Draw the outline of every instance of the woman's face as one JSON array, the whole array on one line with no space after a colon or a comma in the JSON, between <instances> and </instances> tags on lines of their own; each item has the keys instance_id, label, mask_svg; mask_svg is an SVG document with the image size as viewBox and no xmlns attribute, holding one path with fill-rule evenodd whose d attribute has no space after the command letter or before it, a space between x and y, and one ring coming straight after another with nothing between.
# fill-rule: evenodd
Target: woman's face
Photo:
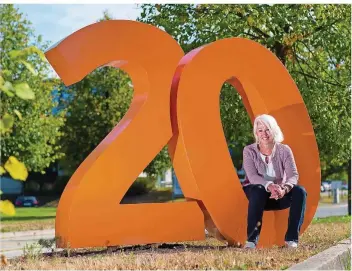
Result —
<instances>
[{"instance_id":1,"label":"woman's face","mask_svg":"<svg viewBox=\"0 0 352 271\"><path fill-rule=\"evenodd\" d=\"M269 143L273 143L273 136L270 131L266 125L260 122L259 122L257 126L256 133L257 138L258 138L260 143L268 144Z\"/></svg>"}]
</instances>

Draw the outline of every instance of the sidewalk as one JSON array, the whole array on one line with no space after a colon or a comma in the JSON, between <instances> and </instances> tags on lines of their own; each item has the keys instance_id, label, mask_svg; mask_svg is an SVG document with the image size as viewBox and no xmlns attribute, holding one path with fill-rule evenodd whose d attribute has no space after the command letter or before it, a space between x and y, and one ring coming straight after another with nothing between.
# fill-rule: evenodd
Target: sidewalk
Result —
<instances>
[{"instance_id":1,"label":"sidewalk","mask_svg":"<svg viewBox=\"0 0 352 271\"><path fill-rule=\"evenodd\" d=\"M53 239L55 235L55 229L51 229L49 230L28 231L22 232L18 232L0 233L0 254L5 255L8 259L15 257L21 256L23 253L23 249L26 244L29 245L37 242L41 239ZM315 218L331 216L336 216L347 215L347 204L337 204L339 205L324 204L319 206L316 213ZM43 249L42 252L50 252L50 249Z\"/></svg>"},{"instance_id":2,"label":"sidewalk","mask_svg":"<svg viewBox=\"0 0 352 271\"><path fill-rule=\"evenodd\" d=\"M342 204L320 204L317 209L316 213L314 217L316 218L320 218L332 216L339 216L348 215L348 204L346 203Z\"/></svg>"},{"instance_id":3,"label":"sidewalk","mask_svg":"<svg viewBox=\"0 0 352 271\"><path fill-rule=\"evenodd\" d=\"M24 247L38 242L41 239L53 239L55 235L55 229L51 229L49 230L40 230L32 231L16 232L0 233L0 254L4 255L8 258L12 258L17 257L22 255ZM49 252L51 249L42 249L42 252Z\"/></svg>"}]
</instances>

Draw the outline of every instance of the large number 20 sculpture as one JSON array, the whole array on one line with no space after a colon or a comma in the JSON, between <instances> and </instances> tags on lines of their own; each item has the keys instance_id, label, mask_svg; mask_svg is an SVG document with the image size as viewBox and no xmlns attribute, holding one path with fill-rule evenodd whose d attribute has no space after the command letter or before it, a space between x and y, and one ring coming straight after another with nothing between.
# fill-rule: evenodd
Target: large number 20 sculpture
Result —
<instances>
[{"instance_id":1,"label":"large number 20 sculpture","mask_svg":"<svg viewBox=\"0 0 352 271\"><path fill-rule=\"evenodd\" d=\"M204 228L211 220L226 239L243 243L246 238L247 202L229 155L219 113L219 95L221 87L226 81L232 84L240 94L247 111L253 121L255 115L265 113L273 115L278 121L285 135L285 142L293 148L300 176L300 183L308 191L307 208L301 232L306 229L315 214L319 197L320 168L317 144L310 120L302 98L294 82L283 65L269 50L250 40L235 38L220 40L196 49L185 55L177 42L166 33L152 26L132 21L104 21L86 27L74 33L46 52L46 56L65 84L70 85L81 80L99 66L111 66L122 69L130 75L134 88L134 95L130 108L124 117L77 169L67 185L60 200L56 220L56 236L60 247L86 247L200 240L204 239ZM139 174L166 144L187 202L120 205L121 199ZM287 225L288 210L265 212L259 246L269 247L275 244L282 246Z\"/></svg>"}]
</instances>

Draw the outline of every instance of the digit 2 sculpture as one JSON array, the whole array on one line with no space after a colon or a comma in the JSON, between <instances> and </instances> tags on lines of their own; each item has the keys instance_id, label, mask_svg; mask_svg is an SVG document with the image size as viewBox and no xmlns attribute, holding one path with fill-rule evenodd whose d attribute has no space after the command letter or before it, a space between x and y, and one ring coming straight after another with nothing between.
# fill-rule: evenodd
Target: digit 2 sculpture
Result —
<instances>
[{"instance_id":1,"label":"digit 2 sculpture","mask_svg":"<svg viewBox=\"0 0 352 271\"><path fill-rule=\"evenodd\" d=\"M134 85L134 95L130 108L123 118L76 170L62 194L57 211L56 228L57 246L73 248L201 240L205 238L204 228L212 223L229 242L244 242L246 238L247 201L229 155L220 117L219 93L224 82L230 82L239 93L252 121L257 114L269 113L277 119L285 135L285 141L293 150L300 175L299 182L308 192L306 213L301 233L307 228L314 216L318 204L320 187L320 166L317 144L308 113L297 86L281 62L266 48L255 42L240 38L230 38L217 41L198 48L185 55L175 40L165 32L153 26L134 21L112 20L90 25L74 33L55 45L46 52L47 59L67 86L78 82L95 69L102 66L111 66L122 69L128 73ZM188 201L172 203L119 204L123 197L136 178L165 145L168 145L170 156L183 192ZM288 209L279 211L265 211L263 219L263 226L259 246L284 245L284 235L287 227Z\"/></svg>"}]
</instances>

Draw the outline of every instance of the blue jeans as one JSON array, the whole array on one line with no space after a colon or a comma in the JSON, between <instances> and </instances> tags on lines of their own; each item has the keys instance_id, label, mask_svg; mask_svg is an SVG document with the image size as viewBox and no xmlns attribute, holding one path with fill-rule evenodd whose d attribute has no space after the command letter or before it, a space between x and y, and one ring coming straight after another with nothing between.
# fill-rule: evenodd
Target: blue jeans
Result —
<instances>
[{"instance_id":1,"label":"blue jeans","mask_svg":"<svg viewBox=\"0 0 352 271\"><path fill-rule=\"evenodd\" d=\"M266 191L264 185L248 185L243 187L243 189L249 201L248 209L247 240L256 244L257 244L261 229L262 219L264 210L280 210L290 208L288 223L288 228L285 237L285 241L293 241L298 242L299 232L304 219L306 204L306 199L307 193L303 187L298 185L293 187L289 193L285 194L283 198L277 200L273 199L269 199L271 193ZM261 224L258 226L258 221Z\"/></svg>"}]
</instances>

